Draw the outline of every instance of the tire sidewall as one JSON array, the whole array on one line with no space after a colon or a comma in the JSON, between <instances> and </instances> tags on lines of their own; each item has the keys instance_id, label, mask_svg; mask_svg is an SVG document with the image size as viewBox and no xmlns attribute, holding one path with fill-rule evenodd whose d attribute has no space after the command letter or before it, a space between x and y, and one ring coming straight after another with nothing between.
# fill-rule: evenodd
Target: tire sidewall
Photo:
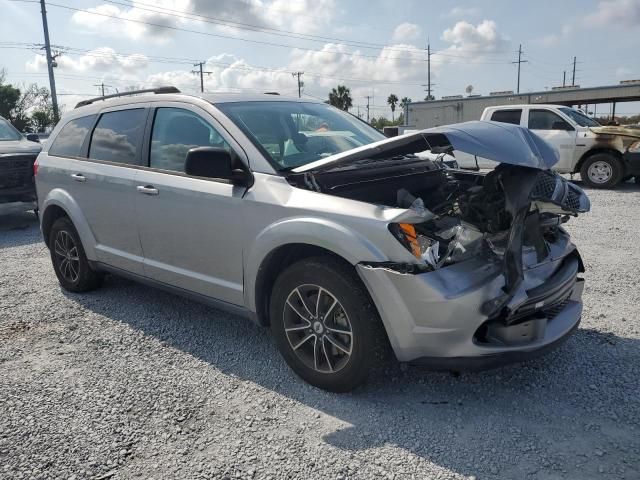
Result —
<instances>
[{"instance_id":1,"label":"tire sidewall","mask_svg":"<svg viewBox=\"0 0 640 480\"><path fill-rule=\"evenodd\" d=\"M72 222L67 217L62 217L55 221L49 233L50 243L50 254L55 273L61 286L66 290L73 292L78 292L86 290L86 284L92 280L92 272L79 236ZM55 253L55 240L59 231L66 231L72 238L78 251L79 263L79 275L75 282L71 282L64 278L59 269L60 262Z\"/></svg>"},{"instance_id":2,"label":"tire sidewall","mask_svg":"<svg viewBox=\"0 0 640 480\"><path fill-rule=\"evenodd\" d=\"M621 180L624 173L622 164L619 159L612 155L604 153L599 153L591 156L585 161L580 170L581 178L584 183L593 188L614 188ZM589 178L588 173L590 166L597 162L606 162L611 166L612 172L611 178L606 183L595 183Z\"/></svg>"},{"instance_id":3,"label":"tire sidewall","mask_svg":"<svg viewBox=\"0 0 640 480\"><path fill-rule=\"evenodd\" d=\"M370 328L372 312L363 298L362 287L354 276L345 276L330 264L326 265L316 262L302 262L293 265L280 275L273 288L270 305L270 319L272 334L280 351L288 365L301 377L309 383L323 389L338 392L348 391L365 381L373 363L374 347ZM293 289L304 284L315 284L330 292L341 304L349 318L353 335L353 350L348 363L336 373L320 373L306 366L297 356L291 347L284 330L283 315L286 299Z\"/></svg>"}]
</instances>

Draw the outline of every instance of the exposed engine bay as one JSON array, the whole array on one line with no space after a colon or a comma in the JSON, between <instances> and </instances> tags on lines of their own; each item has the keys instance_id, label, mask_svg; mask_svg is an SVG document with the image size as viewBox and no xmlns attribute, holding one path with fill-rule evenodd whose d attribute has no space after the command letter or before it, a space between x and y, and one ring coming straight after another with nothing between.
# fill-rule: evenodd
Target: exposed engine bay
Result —
<instances>
[{"instance_id":1,"label":"exposed engine bay","mask_svg":"<svg viewBox=\"0 0 640 480\"><path fill-rule=\"evenodd\" d=\"M523 276L522 249L535 249L539 263L548 256L548 244L564 233L561 227L570 217L589 210L589 200L581 189L552 171L502 163L494 170L486 174L449 168L441 162L418 157L405 149L397 155L393 152L361 159L319 171L311 171L288 175L289 182L299 187L328 194L407 210L405 217L389 225L391 231L419 261L415 266L405 267L408 272L432 271L474 256L486 256L488 260L503 262L505 278L505 299L516 290Z\"/></svg>"}]
</instances>

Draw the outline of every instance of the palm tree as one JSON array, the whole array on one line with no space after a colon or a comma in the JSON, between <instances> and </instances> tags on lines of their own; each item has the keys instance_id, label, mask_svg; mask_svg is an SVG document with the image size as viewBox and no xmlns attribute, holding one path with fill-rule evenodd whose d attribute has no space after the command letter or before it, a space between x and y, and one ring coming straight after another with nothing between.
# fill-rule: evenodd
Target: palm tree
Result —
<instances>
[{"instance_id":1,"label":"palm tree","mask_svg":"<svg viewBox=\"0 0 640 480\"><path fill-rule=\"evenodd\" d=\"M394 114L396 106L399 100L397 96L394 94L390 94L386 102L390 105L392 114L392 123L394 120Z\"/></svg>"},{"instance_id":2,"label":"palm tree","mask_svg":"<svg viewBox=\"0 0 640 480\"><path fill-rule=\"evenodd\" d=\"M348 111L352 106L352 99L349 88L343 85L338 85L337 88L333 88L329 95L329 99L328 103L332 105L345 111Z\"/></svg>"},{"instance_id":3,"label":"palm tree","mask_svg":"<svg viewBox=\"0 0 640 480\"><path fill-rule=\"evenodd\" d=\"M412 101L411 99L407 97L403 97L400 102L400 108L403 110L405 110Z\"/></svg>"}]
</instances>

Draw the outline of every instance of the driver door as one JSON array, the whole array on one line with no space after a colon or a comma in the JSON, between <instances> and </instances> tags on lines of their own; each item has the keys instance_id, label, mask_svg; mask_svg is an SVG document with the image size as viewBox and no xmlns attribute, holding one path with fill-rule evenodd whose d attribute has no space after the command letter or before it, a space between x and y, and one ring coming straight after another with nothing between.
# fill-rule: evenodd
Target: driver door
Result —
<instances>
[{"instance_id":1,"label":"driver door","mask_svg":"<svg viewBox=\"0 0 640 480\"><path fill-rule=\"evenodd\" d=\"M538 108L530 108L528 111L528 128L545 140L557 149L560 157L559 161L554 167L555 170L564 171L571 171L573 164L573 160L576 141L576 129L564 119L554 112L546 109Z\"/></svg>"}]
</instances>

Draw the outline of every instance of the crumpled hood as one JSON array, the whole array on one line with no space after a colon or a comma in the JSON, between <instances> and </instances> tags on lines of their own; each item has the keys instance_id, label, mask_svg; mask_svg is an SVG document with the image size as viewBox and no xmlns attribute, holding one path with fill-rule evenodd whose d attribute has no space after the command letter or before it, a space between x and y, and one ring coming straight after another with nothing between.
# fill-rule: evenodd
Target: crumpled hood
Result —
<instances>
[{"instance_id":1,"label":"crumpled hood","mask_svg":"<svg viewBox=\"0 0 640 480\"><path fill-rule=\"evenodd\" d=\"M602 126L600 127L590 127L590 129L593 133L619 136L635 138L640 140L640 129L635 129L627 128L620 126Z\"/></svg>"},{"instance_id":2,"label":"crumpled hood","mask_svg":"<svg viewBox=\"0 0 640 480\"><path fill-rule=\"evenodd\" d=\"M32 153L38 153L42 150L42 146L38 143L30 141L25 139L20 140L4 141L0 141L0 156L7 154Z\"/></svg>"},{"instance_id":3,"label":"crumpled hood","mask_svg":"<svg viewBox=\"0 0 640 480\"><path fill-rule=\"evenodd\" d=\"M382 157L386 154L393 156L429 150L434 147L452 146L456 150L502 163L544 170L550 169L559 159L557 151L550 145L528 129L517 125L488 121L473 121L463 123L437 127L406 135L384 140L333 155L292 170L296 173L324 170L368 158Z\"/></svg>"}]
</instances>

